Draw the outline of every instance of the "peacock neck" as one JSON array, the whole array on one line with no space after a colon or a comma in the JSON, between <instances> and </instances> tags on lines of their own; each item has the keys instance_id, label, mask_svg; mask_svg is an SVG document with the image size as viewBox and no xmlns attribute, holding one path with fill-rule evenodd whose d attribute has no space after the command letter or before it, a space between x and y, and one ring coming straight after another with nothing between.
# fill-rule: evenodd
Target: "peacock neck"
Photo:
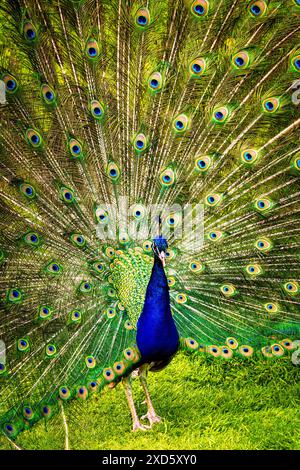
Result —
<instances>
[{"instance_id":1,"label":"peacock neck","mask_svg":"<svg viewBox=\"0 0 300 470\"><path fill-rule=\"evenodd\" d=\"M166 275L161 260L157 257L155 257L151 275L146 292L145 300L142 312L137 323L137 345L143 361L148 362L166 360L171 358L178 348L179 341L179 337L173 317L171 312L169 288Z\"/></svg>"},{"instance_id":2,"label":"peacock neck","mask_svg":"<svg viewBox=\"0 0 300 470\"><path fill-rule=\"evenodd\" d=\"M144 307L142 315L151 317L152 320L166 319L164 318L168 317L172 317L171 313L170 302L169 288L166 275L161 260L155 255L151 276L147 287Z\"/></svg>"},{"instance_id":3,"label":"peacock neck","mask_svg":"<svg viewBox=\"0 0 300 470\"><path fill-rule=\"evenodd\" d=\"M151 275L147 290L146 295L154 294L157 296L165 296L169 301L169 288L166 275L161 261L156 255L155 257Z\"/></svg>"}]
</instances>

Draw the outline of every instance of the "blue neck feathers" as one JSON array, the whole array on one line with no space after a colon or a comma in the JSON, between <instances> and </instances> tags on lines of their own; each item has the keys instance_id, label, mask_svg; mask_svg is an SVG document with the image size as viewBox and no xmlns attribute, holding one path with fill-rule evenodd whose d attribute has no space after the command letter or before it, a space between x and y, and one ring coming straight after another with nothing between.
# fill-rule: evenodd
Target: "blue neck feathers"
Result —
<instances>
[{"instance_id":1,"label":"blue neck feathers","mask_svg":"<svg viewBox=\"0 0 300 470\"><path fill-rule=\"evenodd\" d=\"M141 354L143 362L148 362L164 360L169 358L176 352L179 342L179 338L175 323L171 312L170 301L169 288L163 266L160 259L155 255L154 263L149 283L147 289L143 309L137 324L137 345Z\"/></svg>"}]
</instances>

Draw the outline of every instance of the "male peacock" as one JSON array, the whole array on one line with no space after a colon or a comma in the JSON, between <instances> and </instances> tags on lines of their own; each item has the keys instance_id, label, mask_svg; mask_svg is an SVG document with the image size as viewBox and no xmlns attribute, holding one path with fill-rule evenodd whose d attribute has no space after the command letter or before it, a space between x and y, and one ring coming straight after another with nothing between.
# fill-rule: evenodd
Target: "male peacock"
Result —
<instances>
[{"instance_id":1,"label":"male peacock","mask_svg":"<svg viewBox=\"0 0 300 470\"><path fill-rule=\"evenodd\" d=\"M130 374L137 369L147 400L149 425L160 420L153 409L146 383L147 371L160 369L170 361L178 347L224 361L234 356L246 360L266 360L288 354L300 333L299 296L299 200L300 148L299 144L300 0L247 1L228 0L2 0L0 14L1 40L0 78L5 96L1 96L0 146L1 160L0 200L1 208L1 287L0 340L4 341L6 354L0 357L0 429L11 439L41 420L47 422L65 402L86 400L106 385L113 387L123 379L135 429L145 429L135 411L130 385ZM201 238L201 222L193 223L178 236L179 227L194 213L194 205L204 204L204 243ZM159 207L161 226L154 239L144 229L151 206ZM117 212L128 215L129 223L118 222ZM126 197L129 211L122 210Z\"/></svg>"}]
</instances>

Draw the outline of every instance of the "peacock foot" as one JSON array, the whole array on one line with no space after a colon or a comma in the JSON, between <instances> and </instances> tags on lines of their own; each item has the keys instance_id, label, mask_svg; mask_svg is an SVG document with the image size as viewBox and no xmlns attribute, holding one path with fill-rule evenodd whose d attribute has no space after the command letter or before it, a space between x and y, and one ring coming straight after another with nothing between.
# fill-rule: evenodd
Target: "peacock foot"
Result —
<instances>
[{"instance_id":1,"label":"peacock foot","mask_svg":"<svg viewBox=\"0 0 300 470\"><path fill-rule=\"evenodd\" d=\"M151 426L147 426L142 424L138 421L136 421L133 423L133 427L132 432L135 432L139 430L141 431L145 431L151 428L149 427Z\"/></svg>"},{"instance_id":2,"label":"peacock foot","mask_svg":"<svg viewBox=\"0 0 300 470\"><path fill-rule=\"evenodd\" d=\"M147 414L143 415L141 418L141 420L145 420L146 419L149 421L150 425L151 428L153 424L160 423L162 420L162 418L154 413L150 413L148 410Z\"/></svg>"}]
</instances>

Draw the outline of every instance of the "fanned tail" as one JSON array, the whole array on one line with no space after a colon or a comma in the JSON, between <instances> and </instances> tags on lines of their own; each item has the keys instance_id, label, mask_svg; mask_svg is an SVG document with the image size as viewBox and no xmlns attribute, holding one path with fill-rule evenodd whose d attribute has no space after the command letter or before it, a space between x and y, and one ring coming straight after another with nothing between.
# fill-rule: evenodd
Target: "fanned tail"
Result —
<instances>
[{"instance_id":1,"label":"fanned tail","mask_svg":"<svg viewBox=\"0 0 300 470\"><path fill-rule=\"evenodd\" d=\"M1 104L0 141L1 163L0 197L1 211L1 316L0 337L6 345L6 361L0 361L0 428L11 438L41 419L49 419L59 408L59 400L84 399L107 384L114 384L133 369L140 356L135 346L135 323L141 310L151 267L151 238L143 225L153 204L162 214L162 226L168 233L167 269L174 316L185 348L214 356L275 357L294 347L293 342L299 335L299 174L300 170L298 80L300 76L300 6L298 1L190 0L134 2L129 0L97 1L38 0L2 1L0 23L2 32L0 78L5 88L5 104ZM176 231L182 224L185 206L204 205L203 240L201 227L189 227L179 238ZM126 197L131 227L115 223L117 211L123 208ZM103 239L108 226L112 231L108 240ZM135 227L140 229L138 240L133 236Z\"/></svg>"}]
</instances>

